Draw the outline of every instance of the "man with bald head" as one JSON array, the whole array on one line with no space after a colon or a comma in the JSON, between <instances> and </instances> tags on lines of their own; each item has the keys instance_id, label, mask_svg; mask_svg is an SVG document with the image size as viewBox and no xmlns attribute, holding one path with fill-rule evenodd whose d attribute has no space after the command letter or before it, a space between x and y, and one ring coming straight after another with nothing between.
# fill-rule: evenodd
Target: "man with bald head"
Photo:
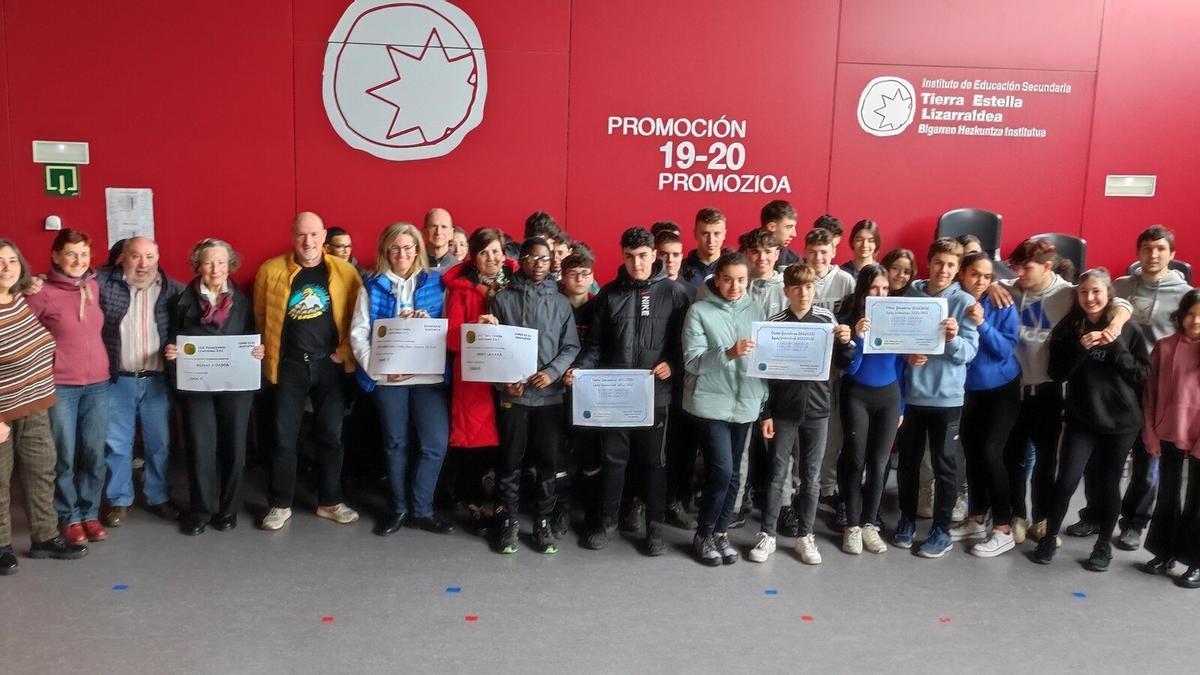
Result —
<instances>
[{"instance_id":1,"label":"man with bald head","mask_svg":"<svg viewBox=\"0 0 1200 675\"><path fill-rule=\"evenodd\" d=\"M430 269L445 270L461 262L449 252L450 243L454 234L454 227L452 218L449 212L442 208L433 208L424 217L424 229Z\"/></svg>"},{"instance_id":2,"label":"man with bald head","mask_svg":"<svg viewBox=\"0 0 1200 675\"><path fill-rule=\"evenodd\" d=\"M178 512L170 500L167 476L169 449L170 384L164 372L162 349L169 341L169 314L183 289L180 283L167 277L159 268L158 244L146 237L133 237L125 242L116 265L99 269L100 304L104 314L103 339L108 352L110 371L109 418L105 453L109 478L106 491L109 508L105 520L110 527L122 526L135 499L132 465L135 433L140 422L144 451L143 495L150 511L168 520L177 520Z\"/></svg>"},{"instance_id":3,"label":"man with bald head","mask_svg":"<svg viewBox=\"0 0 1200 675\"><path fill-rule=\"evenodd\" d=\"M296 481L297 447L306 398L311 401L314 438L319 478L316 515L343 524L355 523L359 515L344 503L341 488L343 449L341 435L344 407L343 374L353 372L355 367L348 340L352 311L362 284L358 271L346 261L324 251L326 232L321 218L313 212L302 212L292 221L292 251L267 261L259 268L254 285L254 308L256 323L265 348L264 375L274 386L274 408L277 445L271 456L268 512L260 524L264 530L279 530L290 519Z\"/></svg>"}]
</instances>

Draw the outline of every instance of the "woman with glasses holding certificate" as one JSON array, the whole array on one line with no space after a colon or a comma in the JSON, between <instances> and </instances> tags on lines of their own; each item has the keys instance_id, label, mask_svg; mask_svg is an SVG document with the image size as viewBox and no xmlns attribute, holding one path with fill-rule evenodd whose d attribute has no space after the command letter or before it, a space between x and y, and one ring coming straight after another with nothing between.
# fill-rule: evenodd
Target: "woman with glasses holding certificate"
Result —
<instances>
[{"instance_id":1,"label":"woman with glasses holding certificate","mask_svg":"<svg viewBox=\"0 0 1200 675\"><path fill-rule=\"evenodd\" d=\"M454 528L434 515L433 505L434 492L447 450L449 430L449 413L445 373L425 374L381 374L372 364L372 345L377 335L382 339L386 329L372 330L376 321L398 318L413 319L443 318L443 287L441 273L428 268L428 259L420 232L410 223L393 223L380 234L375 269L367 278L357 300L351 322L350 341L358 366L356 377L362 389L372 395L378 409L392 495L390 513L377 523L373 533L380 536L393 534L406 524L439 534L449 533ZM410 471L409 463L409 440L414 427L419 448Z\"/></svg>"}]
</instances>

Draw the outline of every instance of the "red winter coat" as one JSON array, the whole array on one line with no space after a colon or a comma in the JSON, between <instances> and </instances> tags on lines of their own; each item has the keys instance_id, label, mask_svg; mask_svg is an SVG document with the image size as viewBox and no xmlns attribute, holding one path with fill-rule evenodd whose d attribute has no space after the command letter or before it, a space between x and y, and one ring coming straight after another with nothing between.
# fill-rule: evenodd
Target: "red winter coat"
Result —
<instances>
[{"instance_id":1,"label":"red winter coat","mask_svg":"<svg viewBox=\"0 0 1200 675\"><path fill-rule=\"evenodd\" d=\"M499 445L492 384L462 381L460 358L460 328L463 323L475 323L480 315L487 313L487 289L470 278L467 273L474 269L472 261L468 260L448 270L442 278L446 289L445 316L448 321L447 347L453 356L453 379L451 403L450 446L461 448L493 447ZM515 269L511 261L505 260L506 273L511 277Z\"/></svg>"}]
</instances>

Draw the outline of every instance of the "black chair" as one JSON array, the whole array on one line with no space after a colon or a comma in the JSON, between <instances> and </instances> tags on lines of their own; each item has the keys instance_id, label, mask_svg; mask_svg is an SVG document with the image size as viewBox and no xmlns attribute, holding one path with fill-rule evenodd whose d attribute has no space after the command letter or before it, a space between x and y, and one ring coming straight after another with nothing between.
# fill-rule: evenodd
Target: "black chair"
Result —
<instances>
[{"instance_id":1,"label":"black chair","mask_svg":"<svg viewBox=\"0 0 1200 675\"><path fill-rule=\"evenodd\" d=\"M948 237L955 238L968 234L973 235L979 239L983 250L992 253L994 259L999 259L999 250L1001 239L1002 217L989 211L973 208L959 208L945 213L939 218L935 237Z\"/></svg>"},{"instance_id":2,"label":"black chair","mask_svg":"<svg viewBox=\"0 0 1200 675\"><path fill-rule=\"evenodd\" d=\"M1169 269L1180 272L1188 284L1192 285L1192 268L1191 264L1175 259L1169 261ZM1129 265L1127 272L1128 275L1136 275L1140 273L1141 269L1141 263L1136 261Z\"/></svg>"},{"instance_id":3,"label":"black chair","mask_svg":"<svg viewBox=\"0 0 1200 675\"><path fill-rule=\"evenodd\" d=\"M1059 233L1044 233L1035 235L1035 238L1042 238L1049 239L1055 246L1059 255L1071 261L1075 266L1077 275L1087 270L1086 263L1086 257L1087 244L1084 239L1070 235Z\"/></svg>"}]
</instances>

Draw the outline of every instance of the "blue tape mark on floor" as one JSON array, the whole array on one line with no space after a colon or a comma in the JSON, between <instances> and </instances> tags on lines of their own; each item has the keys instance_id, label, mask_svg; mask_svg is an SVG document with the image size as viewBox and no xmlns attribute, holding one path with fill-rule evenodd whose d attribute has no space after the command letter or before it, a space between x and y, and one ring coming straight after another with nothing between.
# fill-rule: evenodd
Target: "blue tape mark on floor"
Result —
<instances>
[{"instance_id":1,"label":"blue tape mark on floor","mask_svg":"<svg viewBox=\"0 0 1200 675\"><path fill-rule=\"evenodd\" d=\"M774 588L769 588L764 590L764 595L773 596L779 595L779 590Z\"/></svg>"},{"instance_id":2,"label":"blue tape mark on floor","mask_svg":"<svg viewBox=\"0 0 1200 675\"><path fill-rule=\"evenodd\" d=\"M1086 593L1077 591L1072 593L1072 596L1078 599L1083 599L1087 598Z\"/></svg>"},{"instance_id":3,"label":"blue tape mark on floor","mask_svg":"<svg viewBox=\"0 0 1200 675\"><path fill-rule=\"evenodd\" d=\"M125 591L130 587L126 584L116 584L111 588L115 591Z\"/></svg>"},{"instance_id":4,"label":"blue tape mark on floor","mask_svg":"<svg viewBox=\"0 0 1200 675\"><path fill-rule=\"evenodd\" d=\"M445 589L445 593L450 593L455 594L461 592L461 587L457 586L450 586Z\"/></svg>"}]
</instances>

